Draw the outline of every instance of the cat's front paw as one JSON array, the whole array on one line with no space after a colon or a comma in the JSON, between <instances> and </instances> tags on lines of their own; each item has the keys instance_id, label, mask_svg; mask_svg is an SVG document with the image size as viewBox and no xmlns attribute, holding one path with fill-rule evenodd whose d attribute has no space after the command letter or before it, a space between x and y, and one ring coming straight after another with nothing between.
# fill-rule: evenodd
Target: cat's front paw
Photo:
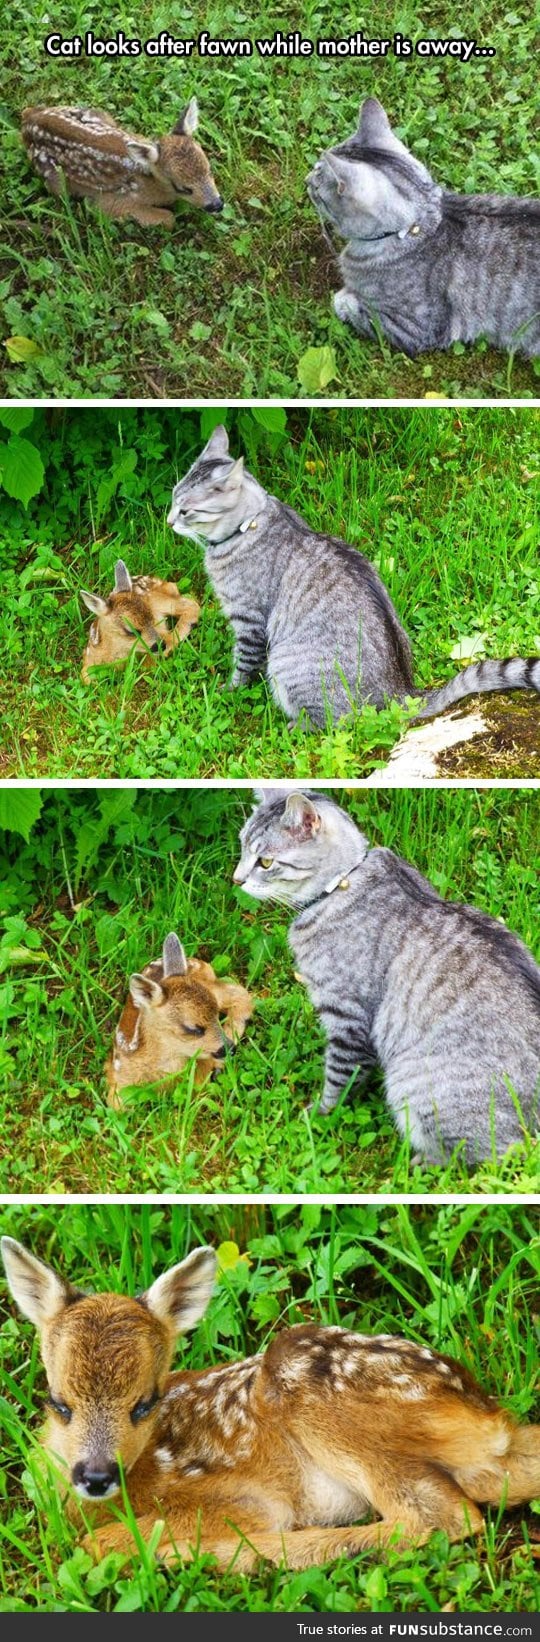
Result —
<instances>
[{"instance_id":1,"label":"cat's front paw","mask_svg":"<svg viewBox=\"0 0 540 1642\"><path fill-rule=\"evenodd\" d=\"M309 1112L313 1115L327 1116L334 1108L336 1104L335 1099L326 1097L323 1091L322 1095L317 1095L315 1099L310 1104L308 1108Z\"/></svg>"},{"instance_id":2,"label":"cat's front paw","mask_svg":"<svg viewBox=\"0 0 540 1642\"><path fill-rule=\"evenodd\" d=\"M360 308L355 295L343 288L334 294L333 301L334 311L338 319L344 323L348 323L359 329L360 313Z\"/></svg>"}]
</instances>

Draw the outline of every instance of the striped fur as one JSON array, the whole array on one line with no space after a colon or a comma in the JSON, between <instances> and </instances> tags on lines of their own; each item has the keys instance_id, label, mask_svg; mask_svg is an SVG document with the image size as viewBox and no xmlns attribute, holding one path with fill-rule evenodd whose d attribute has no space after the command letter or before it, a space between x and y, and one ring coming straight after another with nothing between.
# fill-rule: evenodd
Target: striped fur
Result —
<instances>
[{"instance_id":1,"label":"striped fur","mask_svg":"<svg viewBox=\"0 0 540 1642\"><path fill-rule=\"evenodd\" d=\"M461 1143L465 1160L471 1165L494 1154L499 1156L536 1127L540 1105L540 970L525 945L504 926L475 908L443 901L429 882L386 848L371 848L348 815L324 794L266 793L241 833L242 854L234 879L255 898L280 900L298 912L288 936L295 960L327 1035L326 1076L319 1110L329 1113L345 1090L364 1079L376 1064L383 1069L387 1100L399 1130L429 1162L440 1163Z\"/></svg>"},{"instance_id":2,"label":"striped fur","mask_svg":"<svg viewBox=\"0 0 540 1642\"><path fill-rule=\"evenodd\" d=\"M410 643L386 590L371 562L358 550L327 534L314 532L291 508L266 492L246 470L229 456L227 430L218 427L184 479L175 486L168 521L177 534L195 537L204 544L206 572L235 633L235 665L230 687L243 686L265 673L276 701L294 723L303 710L312 723L321 727L370 702L379 710L389 701L419 696L418 718L428 717L472 693L521 688L540 690L540 659L479 662L466 668L450 682L425 694L414 689Z\"/></svg>"},{"instance_id":3,"label":"striped fur","mask_svg":"<svg viewBox=\"0 0 540 1642\"><path fill-rule=\"evenodd\" d=\"M540 199L493 195L461 196L443 191L395 135L379 102L369 97L362 106L357 134L323 154L307 180L310 197L323 222L328 220L347 244L338 261L344 284L334 298L335 312L362 336L374 338L381 329L389 341L411 357L431 348L447 349L457 339L468 343L483 335L495 346L535 357L540 353Z\"/></svg>"}]
</instances>

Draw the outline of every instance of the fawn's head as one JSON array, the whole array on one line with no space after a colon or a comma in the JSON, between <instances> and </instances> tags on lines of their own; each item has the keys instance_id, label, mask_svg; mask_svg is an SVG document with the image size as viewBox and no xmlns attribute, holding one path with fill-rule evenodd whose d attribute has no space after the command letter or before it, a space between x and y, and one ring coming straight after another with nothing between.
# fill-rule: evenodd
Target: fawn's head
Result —
<instances>
[{"instance_id":1,"label":"fawn's head","mask_svg":"<svg viewBox=\"0 0 540 1642\"><path fill-rule=\"evenodd\" d=\"M42 1358L48 1378L48 1419L45 1438L48 1451L61 1462L81 1497L100 1500L117 1492L120 1480L119 1461L128 1473L152 1438L177 1335L194 1327L206 1310L213 1288L217 1258L211 1248L196 1248L185 1260L165 1272L137 1300L116 1294L88 1295L69 1284L15 1240L2 1238L2 1254L9 1287L20 1310L38 1329Z\"/></svg>"},{"instance_id":2,"label":"fawn's head","mask_svg":"<svg viewBox=\"0 0 540 1642\"><path fill-rule=\"evenodd\" d=\"M152 144L145 144L146 155L149 161L149 169L154 172L158 179L165 179L178 197L209 212L220 212L223 208L223 202L215 185L208 160L201 146L194 139L199 117L197 100L194 96L178 120L171 134Z\"/></svg>"},{"instance_id":3,"label":"fawn's head","mask_svg":"<svg viewBox=\"0 0 540 1642\"><path fill-rule=\"evenodd\" d=\"M109 665L126 661L133 649L155 653L168 648L165 630L157 628L149 598L135 587L124 560L117 560L115 567L115 588L106 600L83 589L80 595L84 603L94 616L83 657L82 678L86 682L89 669L99 665Z\"/></svg>"},{"instance_id":4,"label":"fawn's head","mask_svg":"<svg viewBox=\"0 0 540 1642\"><path fill-rule=\"evenodd\" d=\"M186 1058L199 1055L219 1060L224 1058L232 1045L221 1028L217 1002L208 977L214 973L205 964L193 969L176 934L172 931L163 943L161 964L150 965L145 972L132 975L129 982L130 997L142 1019L143 1033L136 1030L133 1054L150 1036L153 1044L158 1040L167 1050L167 1057L177 1054L179 1063Z\"/></svg>"}]
</instances>

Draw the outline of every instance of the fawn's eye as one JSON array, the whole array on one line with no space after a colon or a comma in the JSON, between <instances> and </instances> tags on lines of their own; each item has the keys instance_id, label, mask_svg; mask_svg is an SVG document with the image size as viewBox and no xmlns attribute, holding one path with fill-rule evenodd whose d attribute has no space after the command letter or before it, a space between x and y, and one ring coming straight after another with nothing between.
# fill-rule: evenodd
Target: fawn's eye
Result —
<instances>
[{"instance_id":1,"label":"fawn's eye","mask_svg":"<svg viewBox=\"0 0 540 1642\"><path fill-rule=\"evenodd\" d=\"M154 1407L157 1400L157 1393L150 1400L140 1400L130 1412L130 1420L135 1425L141 1421L148 1417Z\"/></svg>"},{"instance_id":2,"label":"fawn's eye","mask_svg":"<svg viewBox=\"0 0 540 1642\"><path fill-rule=\"evenodd\" d=\"M273 866L274 862L274 858L264 856L266 857L258 857L257 865L261 867L265 870L269 869Z\"/></svg>"},{"instance_id":3,"label":"fawn's eye","mask_svg":"<svg viewBox=\"0 0 540 1642\"><path fill-rule=\"evenodd\" d=\"M72 1410L61 1400L54 1398L50 1392L47 1399L51 1409L67 1424L71 1421L72 1415Z\"/></svg>"},{"instance_id":4,"label":"fawn's eye","mask_svg":"<svg viewBox=\"0 0 540 1642\"><path fill-rule=\"evenodd\" d=\"M183 1030L188 1034L200 1037L204 1036L206 1029L204 1025L190 1025L184 1024Z\"/></svg>"},{"instance_id":5,"label":"fawn's eye","mask_svg":"<svg viewBox=\"0 0 540 1642\"><path fill-rule=\"evenodd\" d=\"M191 187L185 186L180 186L176 184L173 184L176 193L181 196L192 196L194 191Z\"/></svg>"}]
</instances>

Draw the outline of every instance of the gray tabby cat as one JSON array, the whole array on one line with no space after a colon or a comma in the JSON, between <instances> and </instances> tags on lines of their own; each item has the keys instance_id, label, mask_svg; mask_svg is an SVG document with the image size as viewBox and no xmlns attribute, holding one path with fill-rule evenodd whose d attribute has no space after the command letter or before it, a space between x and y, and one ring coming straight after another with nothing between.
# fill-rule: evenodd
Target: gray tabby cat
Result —
<instances>
[{"instance_id":1,"label":"gray tabby cat","mask_svg":"<svg viewBox=\"0 0 540 1642\"><path fill-rule=\"evenodd\" d=\"M517 688L540 689L540 659L496 661L490 660L468 666L449 683L425 695L414 689L410 646L388 594L374 567L359 551L328 535L315 533L290 507L268 494L242 464L229 457L227 430L219 426L184 479L175 486L168 522L178 534L204 541L206 570L224 612L233 624L236 642L232 688L250 683L258 675L265 673L276 701L294 722L303 710L318 727L370 701L379 709L389 700L423 695L417 717L428 717L470 694Z\"/></svg>"},{"instance_id":2,"label":"gray tabby cat","mask_svg":"<svg viewBox=\"0 0 540 1642\"><path fill-rule=\"evenodd\" d=\"M327 1035L325 1084L319 1111L329 1113L353 1076L362 1081L377 1062L384 1072L387 1100L399 1130L429 1162L441 1163L461 1141L468 1164L504 1152L533 1125L540 1103L540 971L527 948L506 927L475 908L443 901L429 882L387 848L371 848L350 817L325 794L266 790L241 833L242 856L233 877L250 896L283 902L298 912L288 937L294 957Z\"/></svg>"},{"instance_id":3,"label":"gray tabby cat","mask_svg":"<svg viewBox=\"0 0 540 1642\"><path fill-rule=\"evenodd\" d=\"M390 341L410 357L431 348L447 349L451 343L485 337L495 346L535 357L540 351L540 201L531 197L455 194L442 189L393 132L382 106L372 97L361 106L358 130L351 138L325 152L308 177L308 193L321 219L330 222L347 244L338 261L344 287L333 296L337 318L350 323L360 335L374 339L378 327Z\"/></svg>"}]
</instances>

